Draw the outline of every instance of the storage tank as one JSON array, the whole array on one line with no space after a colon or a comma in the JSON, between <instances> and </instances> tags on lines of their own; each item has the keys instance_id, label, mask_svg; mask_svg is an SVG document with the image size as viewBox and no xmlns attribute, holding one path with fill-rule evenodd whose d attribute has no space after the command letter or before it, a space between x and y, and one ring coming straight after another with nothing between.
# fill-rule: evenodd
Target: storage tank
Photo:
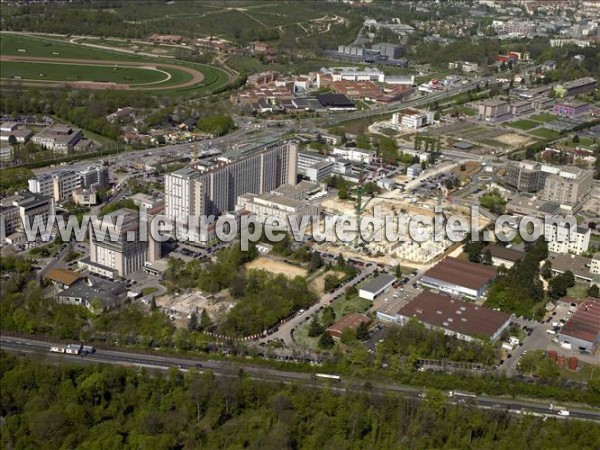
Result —
<instances>
[{"instance_id":1,"label":"storage tank","mask_svg":"<svg viewBox=\"0 0 600 450\"><path fill-rule=\"evenodd\" d=\"M563 368L565 366L565 362L566 360L565 356L561 355L558 358L558 366L559 368Z\"/></svg>"},{"instance_id":2,"label":"storage tank","mask_svg":"<svg viewBox=\"0 0 600 450\"><path fill-rule=\"evenodd\" d=\"M578 358L576 357L570 357L569 360L568 368L573 371L576 371L578 367Z\"/></svg>"}]
</instances>

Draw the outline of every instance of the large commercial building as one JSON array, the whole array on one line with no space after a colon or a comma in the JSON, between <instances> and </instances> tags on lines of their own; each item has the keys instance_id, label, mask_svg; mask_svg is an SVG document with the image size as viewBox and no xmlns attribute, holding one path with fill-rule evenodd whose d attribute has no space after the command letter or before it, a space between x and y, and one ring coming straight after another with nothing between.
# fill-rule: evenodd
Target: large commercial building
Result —
<instances>
[{"instance_id":1,"label":"large commercial building","mask_svg":"<svg viewBox=\"0 0 600 450\"><path fill-rule=\"evenodd\" d=\"M419 320L428 328L436 330L442 330L446 335L450 335L466 341L482 340L497 341L504 332L510 326L511 318L509 314L454 299L450 297L429 292L423 292L416 297L397 312L395 321L404 326L411 319Z\"/></svg>"},{"instance_id":2,"label":"large commercial building","mask_svg":"<svg viewBox=\"0 0 600 450\"><path fill-rule=\"evenodd\" d=\"M420 281L421 285L457 296L462 296L473 299L478 299L482 296L492 280L497 276L497 270L493 267L451 257L447 257L432 268L428 270Z\"/></svg>"},{"instance_id":3,"label":"large commercial building","mask_svg":"<svg viewBox=\"0 0 600 450\"><path fill-rule=\"evenodd\" d=\"M88 189L92 187L103 188L107 187L109 184L109 176L108 167L104 166L90 166L80 172L81 179L81 183L83 188Z\"/></svg>"},{"instance_id":4,"label":"large commercial building","mask_svg":"<svg viewBox=\"0 0 600 450\"><path fill-rule=\"evenodd\" d=\"M372 49L379 52L383 56L393 60L400 58L403 54L403 50L402 46L396 44L388 43L380 43L372 45Z\"/></svg>"},{"instance_id":5,"label":"large commercial building","mask_svg":"<svg viewBox=\"0 0 600 450\"><path fill-rule=\"evenodd\" d=\"M564 89L567 96L572 96L578 94L585 94L593 92L597 87L597 82L593 77L589 77L582 78L567 82L562 85L563 90Z\"/></svg>"},{"instance_id":6,"label":"large commercial building","mask_svg":"<svg viewBox=\"0 0 600 450\"><path fill-rule=\"evenodd\" d=\"M581 303L576 311L562 328L558 335L558 340L562 343L570 343L573 349L586 351L592 353L597 349L600 344L600 299L589 297Z\"/></svg>"},{"instance_id":7,"label":"large commercial building","mask_svg":"<svg viewBox=\"0 0 600 450\"><path fill-rule=\"evenodd\" d=\"M239 148L222 156L212 165L205 164L184 168L167 175L165 179L165 215L172 220L178 220L183 225L189 223L189 216L220 215L228 211L233 211L239 196L246 193L261 194L272 191L284 184L296 185L297 174L298 146L294 143L285 143L273 142L268 144L246 148Z\"/></svg>"}]
</instances>

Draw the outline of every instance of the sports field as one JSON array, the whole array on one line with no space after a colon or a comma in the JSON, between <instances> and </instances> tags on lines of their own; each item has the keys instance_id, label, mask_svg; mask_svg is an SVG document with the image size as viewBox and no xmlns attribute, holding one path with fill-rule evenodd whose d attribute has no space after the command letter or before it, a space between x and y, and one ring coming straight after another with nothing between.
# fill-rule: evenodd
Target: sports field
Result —
<instances>
[{"instance_id":1,"label":"sports field","mask_svg":"<svg viewBox=\"0 0 600 450\"><path fill-rule=\"evenodd\" d=\"M124 53L116 50L94 48L40 36L18 35L3 33L0 38L0 79L3 84L29 86L83 89L131 89L149 91L190 91L201 92L214 90L226 84L228 80L227 74L216 67L171 59L144 57L131 53Z\"/></svg>"}]
</instances>

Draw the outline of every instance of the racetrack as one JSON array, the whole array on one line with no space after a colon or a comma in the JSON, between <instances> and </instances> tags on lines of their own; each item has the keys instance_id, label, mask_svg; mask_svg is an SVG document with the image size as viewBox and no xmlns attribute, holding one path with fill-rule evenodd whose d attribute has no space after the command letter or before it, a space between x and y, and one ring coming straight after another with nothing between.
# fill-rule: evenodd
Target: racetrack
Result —
<instances>
[{"instance_id":1,"label":"racetrack","mask_svg":"<svg viewBox=\"0 0 600 450\"><path fill-rule=\"evenodd\" d=\"M169 75L160 81L142 84L136 83L109 82L89 80L68 81L56 80L42 80L19 78L2 78L2 82L17 82L21 85L26 86L48 87L82 89L123 89L153 91L151 90L180 89L195 86L204 81L204 75L199 71L185 66L165 63L136 62L119 60L99 60L37 57L8 55L0 55L0 62L59 63L68 65L91 66L111 66L124 68L129 67L157 71ZM177 74L179 78L186 78L178 82L173 80Z\"/></svg>"}]
</instances>

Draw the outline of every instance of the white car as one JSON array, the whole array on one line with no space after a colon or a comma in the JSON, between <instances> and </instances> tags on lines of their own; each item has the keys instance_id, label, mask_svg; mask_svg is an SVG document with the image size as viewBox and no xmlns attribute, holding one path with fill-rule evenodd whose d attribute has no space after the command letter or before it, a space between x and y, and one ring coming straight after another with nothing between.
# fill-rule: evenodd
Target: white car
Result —
<instances>
[{"instance_id":1,"label":"white car","mask_svg":"<svg viewBox=\"0 0 600 450\"><path fill-rule=\"evenodd\" d=\"M557 414L561 416L569 416L570 414L571 413L567 410L559 410Z\"/></svg>"}]
</instances>

